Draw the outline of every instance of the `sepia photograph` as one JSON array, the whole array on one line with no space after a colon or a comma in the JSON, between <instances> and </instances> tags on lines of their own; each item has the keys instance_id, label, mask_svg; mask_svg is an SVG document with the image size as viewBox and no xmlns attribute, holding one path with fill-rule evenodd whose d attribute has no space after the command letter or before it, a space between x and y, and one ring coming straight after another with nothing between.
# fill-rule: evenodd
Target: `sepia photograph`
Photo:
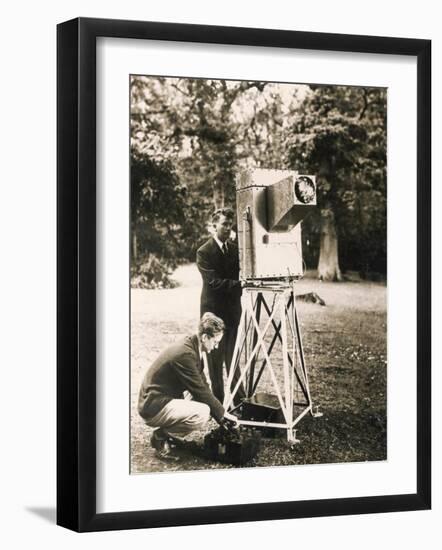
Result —
<instances>
[{"instance_id":1,"label":"sepia photograph","mask_svg":"<svg viewBox=\"0 0 442 550\"><path fill-rule=\"evenodd\" d=\"M260 467L288 467L387 460L387 89L374 87L177 77L132 74L130 80L130 473L135 474Z\"/></svg>"}]
</instances>

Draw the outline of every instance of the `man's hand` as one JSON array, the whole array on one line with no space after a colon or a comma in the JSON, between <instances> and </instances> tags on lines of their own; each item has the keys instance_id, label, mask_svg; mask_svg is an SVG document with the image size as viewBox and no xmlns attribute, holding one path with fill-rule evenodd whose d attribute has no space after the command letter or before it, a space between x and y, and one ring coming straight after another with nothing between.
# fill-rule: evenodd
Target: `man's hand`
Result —
<instances>
[{"instance_id":1,"label":"man's hand","mask_svg":"<svg viewBox=\"0 0 442 550\"><path fill-rule=\"evenodd\" d=\"M239 426L238 425L238 418L234 415L226 411L224 414L224 418L225 418L234 423L235 427Z\"/></svg>"},{"instance_id":2,"label":"man's hand","mask_svg":"<svg viewBox=\"0 0 442 550\"><path fill-rule=\"evenodd\" d=\"M225 415L220 421L220 427L227 432L231 433L235 433L235 431L238 425L237 421L233 420L229 418ZM233 415L228 415L231 416Z\"/></svg>"}]
</instances>

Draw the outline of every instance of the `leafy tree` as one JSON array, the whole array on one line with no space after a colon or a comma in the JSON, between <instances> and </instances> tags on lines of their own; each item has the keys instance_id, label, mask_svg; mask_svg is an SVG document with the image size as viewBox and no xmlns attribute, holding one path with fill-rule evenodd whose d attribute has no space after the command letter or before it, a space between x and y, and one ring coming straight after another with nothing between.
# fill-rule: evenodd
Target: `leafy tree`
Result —
<instances>
[{"instance_id":1,"label":"leafy tree","mask_svg":"<svg viewBox=\"0 0 442 550\"><path fill-rule=\"evenodd\" d=\"M364 270L385 270L386 154L386 90L343 87L312 87L259 82L137 76L132 78L131 99L132 206L133 250L154 250L165 258L193 260L196 248L207 233L207 221L214 208L235 205L235 174L244 167L291 168L318 175L319 210L303 224L304 250L308 261L317 260L320 278L340 280L341 267Z\"/></svg>"},{"instance_id":2,"label":"leafy tree","mask_svg":"<svg viewBox=\"0 0 442 550\"><path fill-rule=\"evenodd\" d=\"M185 217L185 191L173 169L169 161L154 161L145 154L141 154L132 148L131 161L131 223L132 257L136 262L139 254L139 245L141 240L143 251L156 253L169 260L173 260L180 255L181 240L180 229Z\"/></svg>"},{"instance_id":3,"label":"leafy tree","mask_svg":"<svg viewBox=\"0 0 442 550\"><path fill-rule=\"evenodd\" d=\"M187 190L184 201L185 218L182 222L178 219L174 222L180 225L181 248L178 252L181 258L194 259L195 248L207 232L207 220L211 211L216 208L235 205L235 176L240 166L276 166L281 156L282 139L278 137L287 126L279 85L257 82L175 78L153 78L138 76L133 78L131 92L131 138L133 157L149 159L149 163L161 166L167 161L183 188ZM138 216L144 208L139 201L141 195L135 194L133 198L136 207L132 215ZM157 213L161 215L160 204L156 204Z\"/></svg>"},{"instance_id":4,"label":"leafy tree","mask_svg":"<svg viewBox=\"0 0 442 550\"><path fill-rule=\"evenodd\" d=\"M318 177L318 214L306 222L319 242L318 277L325 280L341 280L342 276L339 260L338 242L345 242L344 257L346 264L364 269L375 264L382 267L382 257L385 263L386 228L386 90L378 88L368 88L333 86L311 86L311 91L306 97L299 111L288 140L288 165L308 173L316 173Z\"/></svg>"}]
</instances>

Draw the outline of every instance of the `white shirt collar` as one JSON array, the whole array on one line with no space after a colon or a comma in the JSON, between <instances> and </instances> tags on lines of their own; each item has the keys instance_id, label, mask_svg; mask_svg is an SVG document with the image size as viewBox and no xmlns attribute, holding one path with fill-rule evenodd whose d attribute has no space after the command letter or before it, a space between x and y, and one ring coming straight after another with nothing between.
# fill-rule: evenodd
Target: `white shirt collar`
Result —
<instances>
[{"instance_id":1,"label":"white shirt collar","mask_svg":"<svg viewBox=\"0 0 442 550\"><path fill-rule=\"evenodd\" d=\"M203 351L202 347L200 341L198 346L199 354L200 361L202 361L205 368L206 367L207 357L207 355L205 351Z\"/></svg>"},{"instance_id":2,"label":"white shirt collar","mask_svg":"<svg viewBox=\"0 0 442 550\"><path fill-rule=\"evenodd\" d=\"M218 245L222 252L223 250L223 244L218 238L215 233L215 235L213 235L213 237L215 241Z\"/></svg>"}]
</instances>

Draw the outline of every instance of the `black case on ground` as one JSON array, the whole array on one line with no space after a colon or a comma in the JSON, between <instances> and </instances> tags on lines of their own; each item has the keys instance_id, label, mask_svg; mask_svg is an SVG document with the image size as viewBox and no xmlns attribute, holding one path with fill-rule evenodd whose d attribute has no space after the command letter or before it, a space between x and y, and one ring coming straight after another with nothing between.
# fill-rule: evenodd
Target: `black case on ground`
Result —
<instances>
[{"instance_id":1,"label":"black case on ground","mask_svg":"<svg viewBox=\"0 0 442 550\"><path fill-rule=\"evenodd\" d=\"M245 429L241 429L237 430L233 433L227 432L221 428L217 428L206 435L204 441L204 447L206 458L223 463L232 464L238 466L242 466L248 463L257 455L260 445L260 435L253 430Z\"/></svg>"}]
</instances>

